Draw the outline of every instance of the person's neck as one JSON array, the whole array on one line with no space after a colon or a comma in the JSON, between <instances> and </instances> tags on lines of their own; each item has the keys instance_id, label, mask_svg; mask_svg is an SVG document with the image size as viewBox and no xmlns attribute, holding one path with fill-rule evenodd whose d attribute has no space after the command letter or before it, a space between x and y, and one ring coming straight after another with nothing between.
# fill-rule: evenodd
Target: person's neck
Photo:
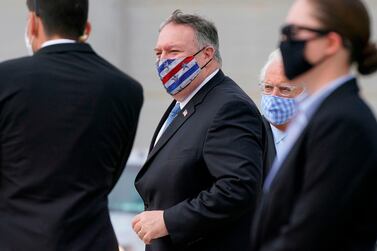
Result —
<instances>
[{"instance_id":1,"label":"person's neck","mask_svg":"<svg viewBox=\"0 0 377 251\"><path fill-rule=\"evenodd\" d=\"M52 35L47 37L46 37L42 43L42 44L49 41L58 40L72 40L76 41L78 40L70 37L65 37L58 35Z\"/></svg>"},{"instance_id":2,"label":"person's neck","mask_svg":"<svg viewBox=\"0 0 377 251\"><path fill-rule=\"evenodd\" d=\"M313 95L327 86L333 81L339 78L340 77L350 74L349 64L342 64L338 62L336 62L328 61L312 71L306 82L307 91L309 95Z\"/></svg>"},{"instance_id":3,"label":"person's neck","mask_svg":"<svg viewBox=\"0 0 377 251\"><path fill-rule=\"evenodd\" d=\"M71 38L65 37L63 37L59 35L52 35L50 36L42 36L41 39L40 39L36 41L38 50L42 48L43 44L44 44L49 41L64 39L71 40L77 41L76 40Z\"/></svg>"}]
</instances>

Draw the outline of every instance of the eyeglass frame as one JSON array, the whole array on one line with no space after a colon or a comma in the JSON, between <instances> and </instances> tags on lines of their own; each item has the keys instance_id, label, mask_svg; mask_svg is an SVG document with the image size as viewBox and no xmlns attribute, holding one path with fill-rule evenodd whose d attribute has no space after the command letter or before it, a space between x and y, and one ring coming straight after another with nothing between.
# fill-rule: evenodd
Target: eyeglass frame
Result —
<instances>
[{"instance_id":1,"label":"eyeglass frame","mask_svg":"<svg viewBox=\"0 0 377 251\"><path fill-rule=\"evenodd\" d=\"M287 98L289 98L292 96L293 92L299 88L305 88L301 85L294 85L287 83L283 83L278 86L271 83L266 83L268 82L261 81L258 86L259 86L263 94L268 95L272 95L274 89L277 88L279 91L280 96ZM273 88L271 92L268 92L270 93L265 92L265 86L266 84L271 85ZM288 92L290 93L284 94L281 90L281 88L293 88Z\"/></svg>"},{"instance_id":2,"label":"eyeglass frame","mask_svg":"<svg viewBox=\"0 0 377 251\"><path fill-rule=\"evenodd\" d=\"M289 24L290 25L286 25L282 26L281 30L281 34L282 38L285 38L285 40L292 41L304 41L314 39L325 36L332 32L332 30L327 29L315 28L304 26ZM300 30L312 32L317 34L317 35L310 39L296 39L292 38L297 34L297 31L301 31Z\"/></svg>"},{"instance_id":3,"label":"eyeglass frame","mask_svg":"<svg viewBox=\"0 0 377 251\"><path fill-rule=\"evenodd\" d=\"M291 24L289 24L281 27L281 29L280 34L282 38L281 40L284 41L284 40L291 41L309 41L317 39L325 36L332 32L339 33L333 30L320 28L314 28L310 27ZM305 39L293 39L293 37L297 34L294 34L294 28L296 31L302 30L312 32L317 34L317 35L311 38ZM344 36L340 34L339 34L342 38L343 45L352 52L353 47L351 41Z\"/></svg>"}]
</instances>

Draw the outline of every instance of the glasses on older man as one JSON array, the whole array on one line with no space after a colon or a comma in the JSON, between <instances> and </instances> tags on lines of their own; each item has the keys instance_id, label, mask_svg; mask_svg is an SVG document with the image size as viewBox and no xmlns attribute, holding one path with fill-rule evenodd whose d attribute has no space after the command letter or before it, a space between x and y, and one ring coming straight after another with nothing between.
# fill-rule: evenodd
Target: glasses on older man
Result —
<instances>
[{"instance_id":1,"label":"glasses on older man","mask_svg":"<svg viewBox=\"0 0 377 251\"><path fill-rule=\"evenodd\" d=\"M269 83L263 82L262 81L259 85L260 88L263 94L268 95L272 95L274 92L275 87L278 91L279 96L286 97L291 97L295 94L296 94L297 89L301 87L302 86L298 86L290 84L284 84L274 85Z\"/></svg>"}]
</instances>

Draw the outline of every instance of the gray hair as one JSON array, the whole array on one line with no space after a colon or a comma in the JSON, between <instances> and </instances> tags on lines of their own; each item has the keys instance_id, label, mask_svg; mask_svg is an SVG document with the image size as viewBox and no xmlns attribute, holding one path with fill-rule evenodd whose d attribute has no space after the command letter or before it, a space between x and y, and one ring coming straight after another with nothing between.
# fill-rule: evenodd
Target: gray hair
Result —
<instances>
[{"instance_id":1,"label":"gray hair","mask_svg":"<svg viewBox=\"0 0 377 251\"><path fill-rule=\"evenodd\" d=\"M270 54L267 62L262 69L260 75L260 80L261 82L265 80L267 72L267 71L272 64L281 60L282 58L281 53L279 49L276 49Z\"/></svg>"},{"instance_id":2,"label":"gray hair","mask_svg":"<svg viewBox=\"0 0 377 251\"><path fill-rule=\"evenodd\" d=\"M185 14L180 10L175 10L169 18L161 24L159 31L161 31L164 27L170 23L186 25L190 26L195 31L198 43L200 49L207 46L212 46L215 50L215 60L221 65L222 61L221 55L219 49L219 42L217 29L213 23L198 15L190 14Z\"/></svg>"}]
</instances>

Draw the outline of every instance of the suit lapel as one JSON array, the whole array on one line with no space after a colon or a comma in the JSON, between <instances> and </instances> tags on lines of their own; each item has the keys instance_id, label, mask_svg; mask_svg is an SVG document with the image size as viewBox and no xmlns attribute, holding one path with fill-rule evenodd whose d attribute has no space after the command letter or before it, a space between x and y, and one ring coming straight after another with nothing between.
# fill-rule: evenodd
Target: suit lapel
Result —
<instances>
[{"instance_id":1,"label":"suit lapel","mask_svg":"<svg viewBox=\"0 0 377 251\"><path fill-rule=\"evenodd\" d=\"M146 161L137 178L145 172L151 161L156 155L167 143L189 118L196 112L197 106L201 104L209 92L216 86L221 83L225 75L220 70L207 84L203 86L201 90L197 93L177 116L166 130L161 136L156 145L154 143L160 130L176 102L174 101L169 107L165 113L158 126L154 134L150 149L150 152Z\"/></svg>"},{"instance_id":2,"label":"suit lapel","mask_svg":"<svg viewBox=\"0 0 377 251\"><path fill-rule=\"evenodd\" d=\"M173 121L170 125L161 136L156 145L152 148L150 152L146 164L148 160L154 156L168 141L178 130L192 115L195 111L195 107L192 105L187 105L187 108L184 108Z\"/></svg>"},{"instance_id":3,"label":"suit lapel","mask_svg":"<svg viewBox=\"0 0 377 251\"><path fill-rule=\"evenodd\" d=\"M296 141L293 146L289 153L286 157L273 180L272 181L270 188L270 191L274 189L273 188L276 183L280 178L280 177L284 171L287 167L293 165L293 161L295 161L304 142L305 134L306 136L307 127L306 127Z\"/></svg>"},{"instance_id":4,"label":"suit lapel","mask_svg":"<svg viewBox=\"0 0 377 251\"><path fill-rule=\"evenodd\" d=\"M165 112L165 113L159 123L156 130L155 131L153 136L152 139L149 149L149 153L151 152L155 145L155 142L159 133L161 129L168 117L171 111L175 105L176 103L176 101L173 101Z\"/></svg>"},{"instance_id":5,"label":"suit lapel","mask_svg":"<svg viewBox=\"0 0 377 251\"><path fill-rule=\"evenodd\" d=\"M270 124L264 116L262 118L264 125L266 134L264 142L265 140L267 147L265 147L264 152L265 150L263 157L264 155L265 160L264 161L264 174L263 172L264 178L268 176L268 174L275 158L277 153L276 152L275 142L273 133Z\"/></svg>"}]
</instances>

